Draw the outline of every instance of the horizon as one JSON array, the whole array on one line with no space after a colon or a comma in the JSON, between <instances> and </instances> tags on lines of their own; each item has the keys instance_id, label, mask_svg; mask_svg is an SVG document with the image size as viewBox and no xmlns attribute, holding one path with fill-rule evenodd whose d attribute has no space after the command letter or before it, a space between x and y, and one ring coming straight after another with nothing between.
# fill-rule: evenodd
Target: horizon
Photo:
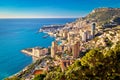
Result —
<instances>
[{"instance_id":1,"label":"horizon","mask_svg":"<svg viewBox=\"0 0 120 80\"><path fill-rule=\"evenodd\" d=\"M35 1L29 0L20 0L22 1L14 0L3 0L5 1L1 1L0 6L0 19L20 18L76 18L83 17L90 13L90 12L96 8L104 7L108 8L109 7L116 8L120 8L120 5L119 0L113 0L115 1L109 0L105 0L107 1L102 0L98 1L98 0L91 1L87 0L83 1L77 0L75 1L71 0L67 1L69 0L49 0L51 1L43 0L45 1L41 0L33 0Z\"/></svg>"},{"instance_id":2,"label":"horizon","mask_svg":"<svg viewBox=\"0 0 120 80\"><path fill-rule=\"evenodd\" d=\"M42 17L44 18L36 17L37 18L33 17L24 18L22 17L18 18L12 17L14 18L0 18L1 19L76 19L80 17L66 17L68 18L64 17Z\"/></svg>"}]
</instances>

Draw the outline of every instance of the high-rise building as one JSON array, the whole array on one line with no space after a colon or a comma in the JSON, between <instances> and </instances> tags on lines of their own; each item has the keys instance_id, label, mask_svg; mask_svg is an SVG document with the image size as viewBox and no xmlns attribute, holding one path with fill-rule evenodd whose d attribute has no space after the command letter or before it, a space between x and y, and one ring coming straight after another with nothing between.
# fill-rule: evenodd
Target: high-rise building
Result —
<instances>
[{"instance_id":1,"label":"high-rise building","mask_svg":"<svg viewBox=\"0 0 120 80\"><path fill-rule=\"evenodd\" d=\"M91 39L91 31L87 31L87 38L88 40Z\"/></svg>"},{"instance_id":2,"label":"high-rise building","mask_svg":"<svg viewBox=\"0 0 120 80\"><path fill-rule=\"evenodd\" d=\"M63 38L67 38L67 31L65 29L63 32Z\"/></svg>"},{"instance_id":3,"label":"high-rise building","mask_svg":"<svg viewBox=\"0 0 120 80\"><path fill-rule=\"evenodd\" d=\"M67 40L70 41L70 33L68 33L67 36Z\"/></svg>"},{"instance_id":4,"label":"high-rise building","mask_svg":"<svg viewBox=\"0 0 120 80\"><path fill-rule=\"evenodd\" d=\"M60 65L62 72L71 64L72 64L72 60L60 60Z\"/></svg>"},{"instance_id":5,"label":"high-rise building","mask_svg":"<svg viewBox=\"0 0 120 80\"><path fill-rule=\"evenodd\" d=\"M46 48L42 48L44 49L37 47L33 48L32 49L32 55L36 56L34 57L39 57L43 55L46 55L48 53L48 49Z\"/></svg>"},{"instance_id":6,"label":"high-rise building","mask_svg":"<svg viewBox=\"0 0 120 80\"><path fill-rule=\"evenodd\" d=\"M77 43L73 44L72 49L72 53L74 58L75 58L79 57L79 53L80 49L79 50L80 46L80 43L79 42L75 42Z\"/></svg>"},{"instance_id":7,"label":"high-rise building","mask_svg":"<svg viewBox=\"0 0 120 80\"><path fill-rule=\"evenodd\" d=\"M51 51L51 57L55 57L55 55L57 51L57 42L55 41L52 42Z\"/></svg>"},{"instance_id":8,"label":"high-rise building","mask_svg":"<svg viewBox=\"0 0 120 80\"><path fill-rule=\"evenodd\" d=\"M96 24L94 23L92 23L91 28L91 33L93 39L95 36L95 30Z\"/></svg>"},{"instance_id":9,"label":"high-rise building","mask_svg":"<svg viewBox=\"0 0 120 80\"><path fill-rule=\"evenodd\" d=\"M38 47L32 49L32 54L36 57L40 57L40 48L36 48Z\"/></svg>"},{"instance_id":10,"label":"high-rise building","mask_svg":"<svg viewBox=\"0 0 120 80\"><path fill-rule=\"evenodd\" d=\"M87 32L85 30L82 34L82 41L86 42L87 40Z\"/></svg>"}]
</instances>

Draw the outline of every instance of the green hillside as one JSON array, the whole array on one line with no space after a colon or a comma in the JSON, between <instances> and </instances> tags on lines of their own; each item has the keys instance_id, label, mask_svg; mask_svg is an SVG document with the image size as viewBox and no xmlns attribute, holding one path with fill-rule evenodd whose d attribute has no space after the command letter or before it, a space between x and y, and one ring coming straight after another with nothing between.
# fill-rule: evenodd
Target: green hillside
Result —
<instances>
[{"instance_id":1,"label":"green hillside","mask_svg":"<svg viewBox=\"0 0 120 80\"><path fill-rule=\"evenodd\" d=\"M120 19L120 8L98 8L94 10L83 19L89 20L93 20L97 22L98 24L99 25L100 25L111 22L112 21L114 21L114 19L119 17Z\"/></svg>"}]
</instances>

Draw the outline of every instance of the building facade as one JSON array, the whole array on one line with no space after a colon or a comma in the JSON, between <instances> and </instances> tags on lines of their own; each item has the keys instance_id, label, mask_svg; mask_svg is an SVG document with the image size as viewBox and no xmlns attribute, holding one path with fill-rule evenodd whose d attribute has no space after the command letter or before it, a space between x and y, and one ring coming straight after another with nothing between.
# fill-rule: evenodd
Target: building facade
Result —
<instances>
[{"instance_id":1,"label":"building facade","mask_svg":"<svg viewBox=\"0 0 120 80\"><path fill-rule=\"evenodd\" d=\"M57 51L57 42L55 41L52 42L51 51L51 57L55 57L55 55Z\"/></svg>"}]
</instances>

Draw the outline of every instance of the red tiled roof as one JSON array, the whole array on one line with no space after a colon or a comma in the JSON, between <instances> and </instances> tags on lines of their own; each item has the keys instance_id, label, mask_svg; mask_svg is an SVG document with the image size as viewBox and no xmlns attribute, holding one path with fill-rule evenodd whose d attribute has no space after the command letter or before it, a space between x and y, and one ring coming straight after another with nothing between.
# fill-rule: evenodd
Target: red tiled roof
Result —
<instances>
[{"instance_id":1,"label":"red tiled roof","mask_svg":"<svg viewBox=\"0 0 120 80\"><path fill-rule=\"evenodd\" d=\"M42 74L43 72L43 70L35 70L33 74L36 75Z\"/></svg>"}]
</instances>

